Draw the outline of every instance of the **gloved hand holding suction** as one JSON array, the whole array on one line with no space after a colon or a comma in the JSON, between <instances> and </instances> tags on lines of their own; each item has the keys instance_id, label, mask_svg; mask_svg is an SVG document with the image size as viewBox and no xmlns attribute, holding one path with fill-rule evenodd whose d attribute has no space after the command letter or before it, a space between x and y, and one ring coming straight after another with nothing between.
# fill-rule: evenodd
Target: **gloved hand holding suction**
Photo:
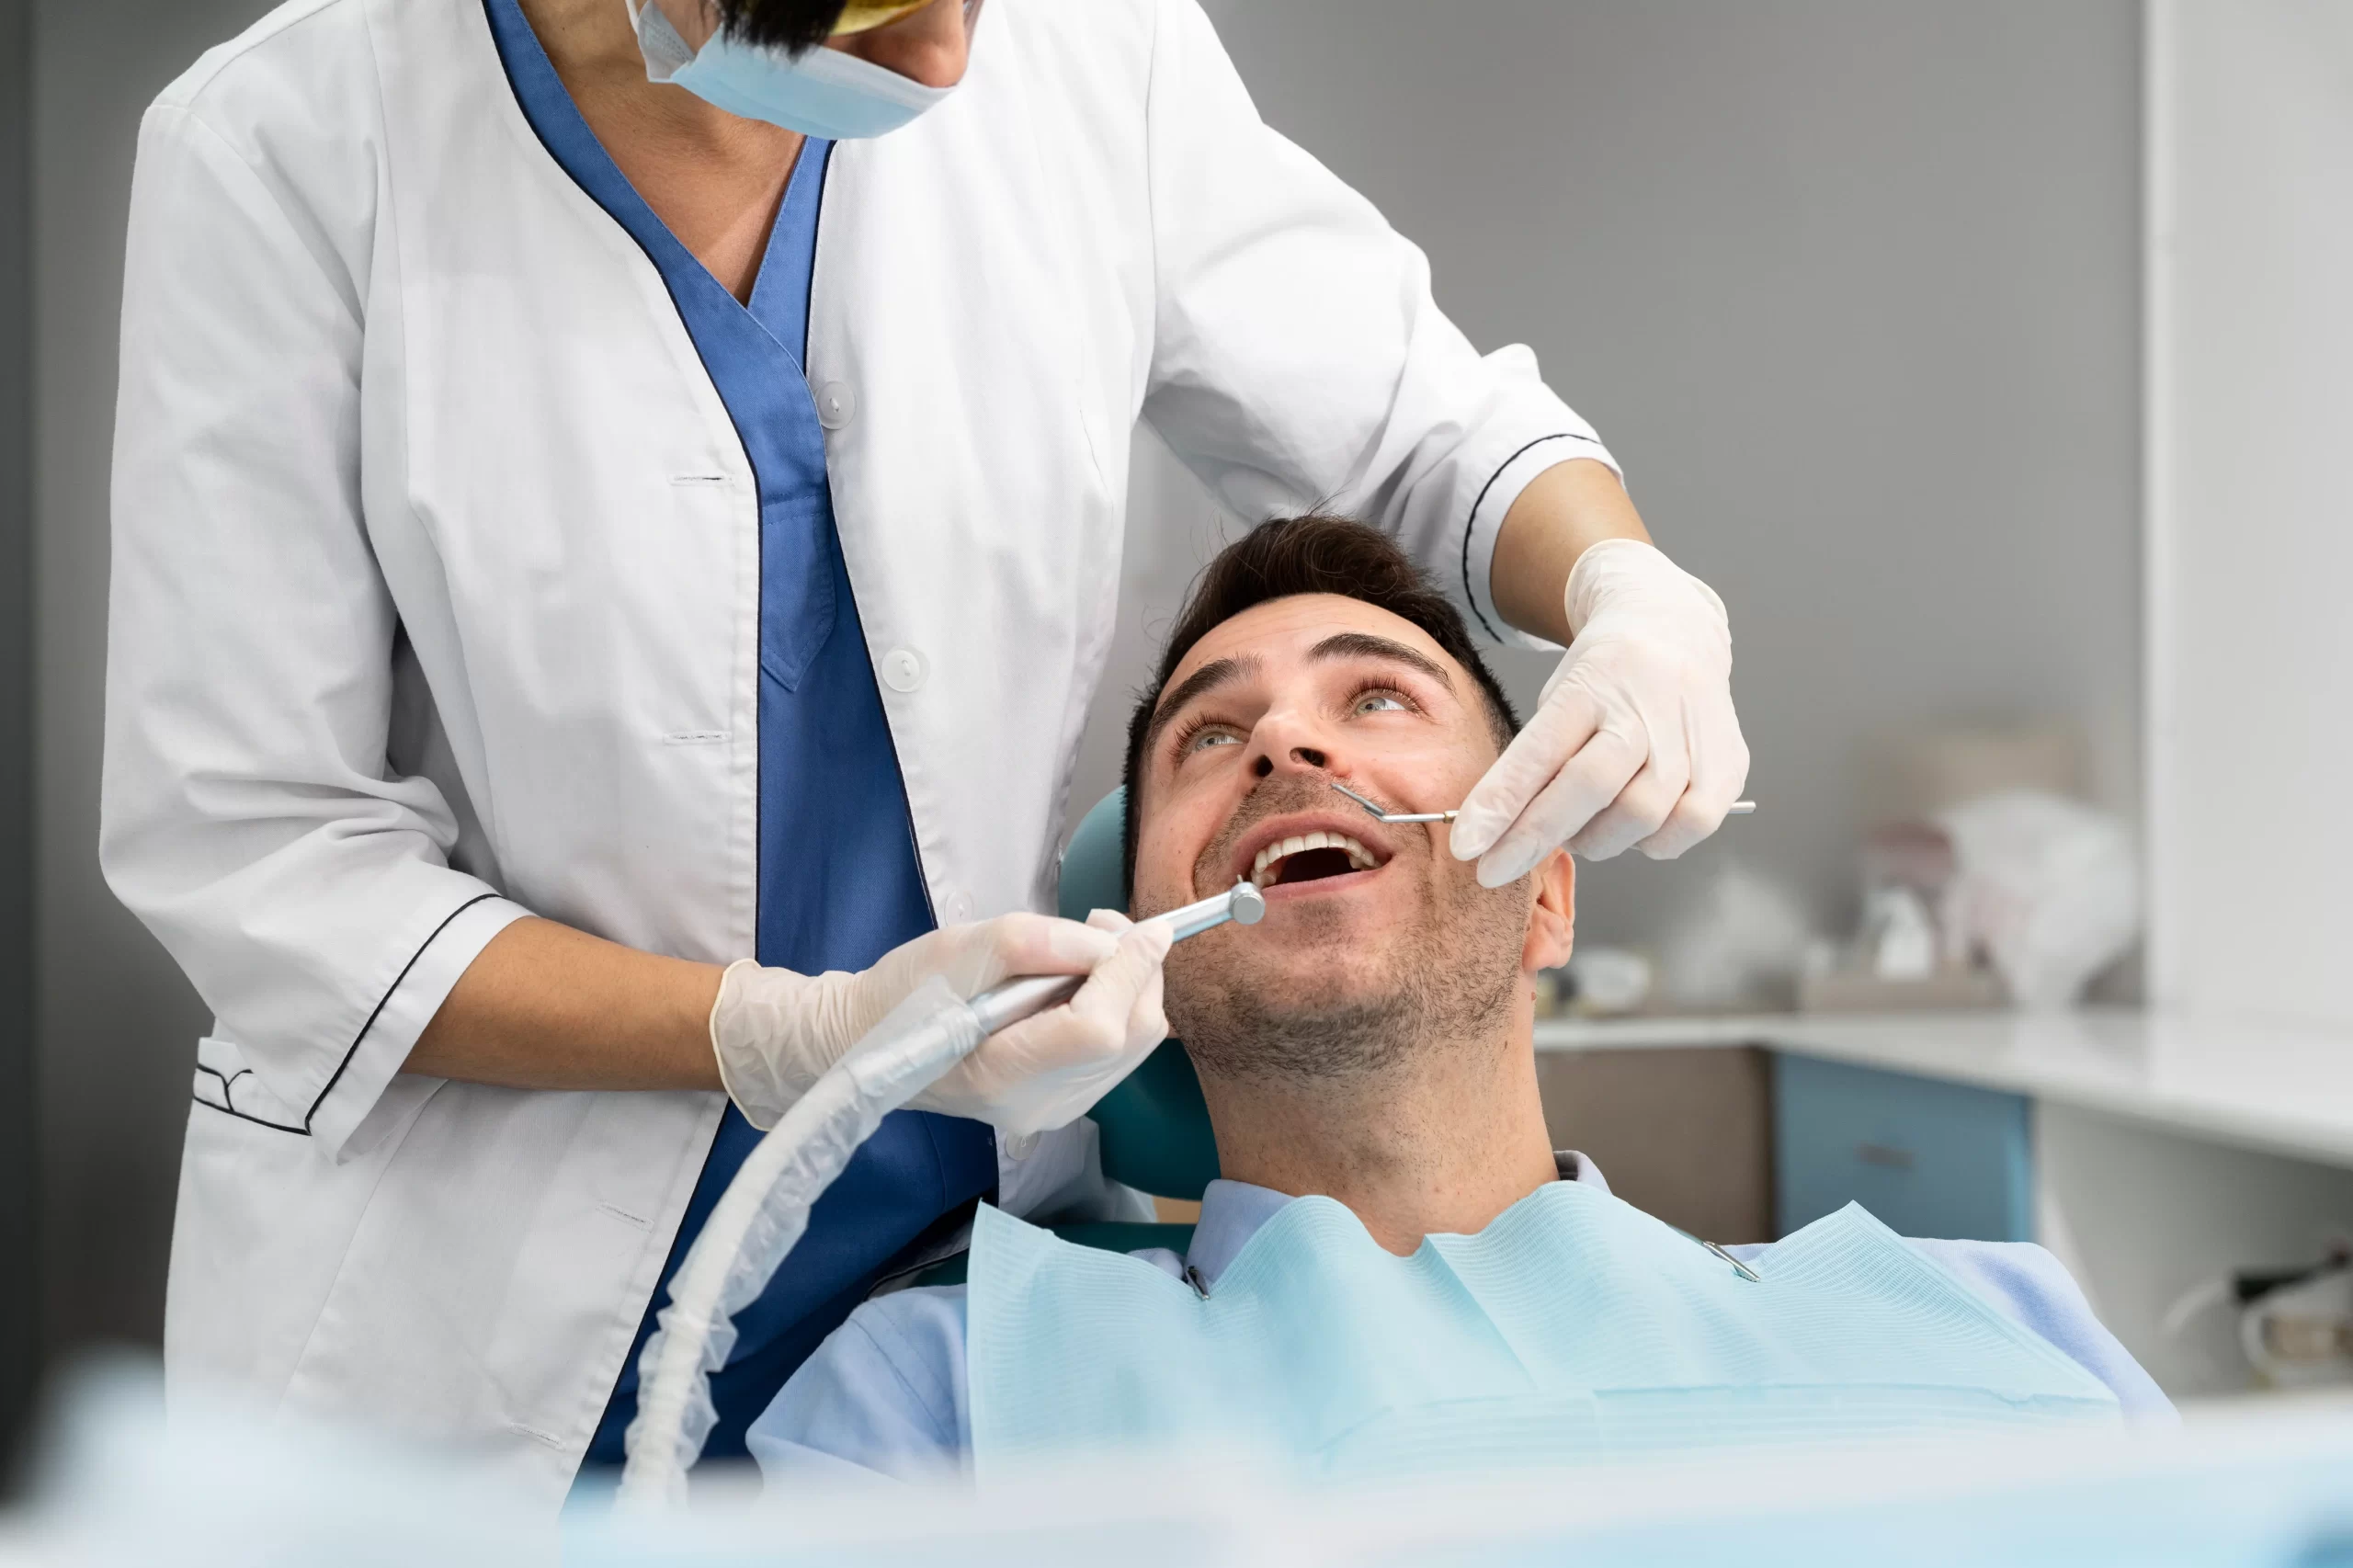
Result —
<instances>
[{"instance_id":1,"label":"gloved hand holding suction","mask_svg":"<svg viewBox=\"0 0 2353 1568\"><path fill-rule=\"evenodd\" d=\"M1096 910L1086 926L1114 939L1111 949L1071 1001L1021 1019L984 1040L973 1052L908 1103L913 1108L985 1120L1016 1140L1065 1125L1082 1116L1168 1037L1162 1006L1163 962L1172 943L1171 931L1157 921L1136 924L1113 910Z\"/></svg>"},{"instance_id":2,"label":"gloved hand holding suction","mask_svg":"<svg viewBox=\"0 0 2353 1568\"><path fill-rule=\"evenodd\" d=\"M726 971L710 1017L711 1041L726 1090L752 1125L767 1131L854 1044L926 979L938 974L960 997L972 998L1013 976L1087 975L1088 981L1069 1003L1002 1028L916 1098L910 1107L983 1120L1016 1137L1062 1126L1080 1116L1166 1036L1160 1007L1160 964L1169 944L1165 928L1131 926L1124 916L1101 910L1086 925L1024 912L936 931L895 949L867 971L805 975L742 960Z\"/></svg>"},{"instance_id":3,"label":"gloved hand holding suction","mask_svg":"<svg viewBox=\"0 0 2353 1568\"><path fill-rule=\"evenodd\" d=\"M1586 859L1608 858L1632 846L1654 858L1673 858L1714 832L1743 789L1750 761L1730 694L1731 646L1726 612L1715 593L1646 542L1614 538L1586 548L1567 579L1565 612L1575 637L1523 730L1466 800L1449 831L1450 846L1459 859L1480 859L1479 881L1491 887L1515 881L1563 842Z\"/></svg>"}]
</instances>

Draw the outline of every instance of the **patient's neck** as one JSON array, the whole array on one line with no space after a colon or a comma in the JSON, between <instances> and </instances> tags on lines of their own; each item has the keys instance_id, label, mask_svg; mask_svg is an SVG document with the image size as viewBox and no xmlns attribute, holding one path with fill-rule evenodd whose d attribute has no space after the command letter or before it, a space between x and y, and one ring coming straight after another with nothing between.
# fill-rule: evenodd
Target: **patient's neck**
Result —
<instances>
[{"instance_id":1,"label":"patient's neck","mask_svg":"<svg viewBox=\"0 0 2353 1568\"><path fill-rule=\"evenodd\" d=\"M1295 1196L1327 1195L1353 1210L1377 1243L1393 1254L1410 1254L1429 1233L1473 1233L1557 1174L1540 1106L1532 1050L1532 999L1524 995L1491 1038L1436 1042L1362 1074L1341 1077L1252 1076L1242 1080L1201 1074L1224 1176Z\"/></svg>"}]
</instances>

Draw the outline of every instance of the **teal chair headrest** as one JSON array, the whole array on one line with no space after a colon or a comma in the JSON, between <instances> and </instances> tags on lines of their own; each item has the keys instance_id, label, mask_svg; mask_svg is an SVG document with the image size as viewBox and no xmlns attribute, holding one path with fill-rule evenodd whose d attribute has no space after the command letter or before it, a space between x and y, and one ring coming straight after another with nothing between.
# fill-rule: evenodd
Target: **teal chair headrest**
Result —
<instances>
[{"instance_id":1,"label":"teal chair headrest","mask_svg":"<svg viewBox=\"0 0 2353 1568\"><path fill-rule=\"evenodd\" d=\"M1216 1146L1198 1078L1181 1045L1171 1039L1089 1112L1099 1127L1103 1171L1113 1179L1159 1197L1196 1201L1219 1172ZM1058 904L1062 916L1082 920L1096 907L1125 911L1128 906L1123 877L1124 789L1114 790L1086 813L1074 835L1062 864Z\"/></svg>"}]
</instances>

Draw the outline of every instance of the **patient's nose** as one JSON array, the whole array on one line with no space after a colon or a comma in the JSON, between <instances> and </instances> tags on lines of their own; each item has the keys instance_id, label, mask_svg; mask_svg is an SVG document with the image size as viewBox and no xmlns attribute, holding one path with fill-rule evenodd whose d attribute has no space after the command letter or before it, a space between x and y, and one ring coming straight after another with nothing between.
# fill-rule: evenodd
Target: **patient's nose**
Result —
<instances>
[{"instance_id":1,"label":"patient's nose","mask_svg":"<svg viewBox=\"0 0 2353 1568\"><path fill-rule=\"evenodd\" d=\"M1339 759L1332 743L1345 743L1345 735L1336 732L1312 700L1302 698L1274 702L1256 722L1249 742L1253 751L1248 767L1253 778L1266 779L1279 772L1327 774L1335 771Z\"/></svg>"},{"instance_id":2,"label":"patient's nose","mask_svg":"<svg viewBox=\"0 0 2353 1568\"><path fill-rule=\"evenodd\" d=\"M1289 756L1293 763L1305 767L1322 770L1329 767L1326 754L1320 749L1302 746L1290 747ZM1255 776L1262 778L1270 776L1274 772L1275 765L1273 756L1262 753L1256 760L1254 768Z\"/></svg>"}]
</instances>

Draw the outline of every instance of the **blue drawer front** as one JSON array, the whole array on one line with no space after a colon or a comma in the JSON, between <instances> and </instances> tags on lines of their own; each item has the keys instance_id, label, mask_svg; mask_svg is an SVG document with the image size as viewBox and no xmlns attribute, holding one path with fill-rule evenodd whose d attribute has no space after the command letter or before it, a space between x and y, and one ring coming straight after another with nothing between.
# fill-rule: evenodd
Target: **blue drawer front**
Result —
<instances>
[{"instance_id":1,"label":"blue drawer front","mask_svg":"<svg viewBox=\"0 0 2353 1568\"><path fill-rule=\"evenodd\" d=\"M1779 1232L1784 1235L1855 1200L1902 1235L2008 1242L2033 1240L2031 1154L2028 1101L2018 1096L1776 1052L1774 1095L1776 1209Z\"/></svg>"}]
</instances>

